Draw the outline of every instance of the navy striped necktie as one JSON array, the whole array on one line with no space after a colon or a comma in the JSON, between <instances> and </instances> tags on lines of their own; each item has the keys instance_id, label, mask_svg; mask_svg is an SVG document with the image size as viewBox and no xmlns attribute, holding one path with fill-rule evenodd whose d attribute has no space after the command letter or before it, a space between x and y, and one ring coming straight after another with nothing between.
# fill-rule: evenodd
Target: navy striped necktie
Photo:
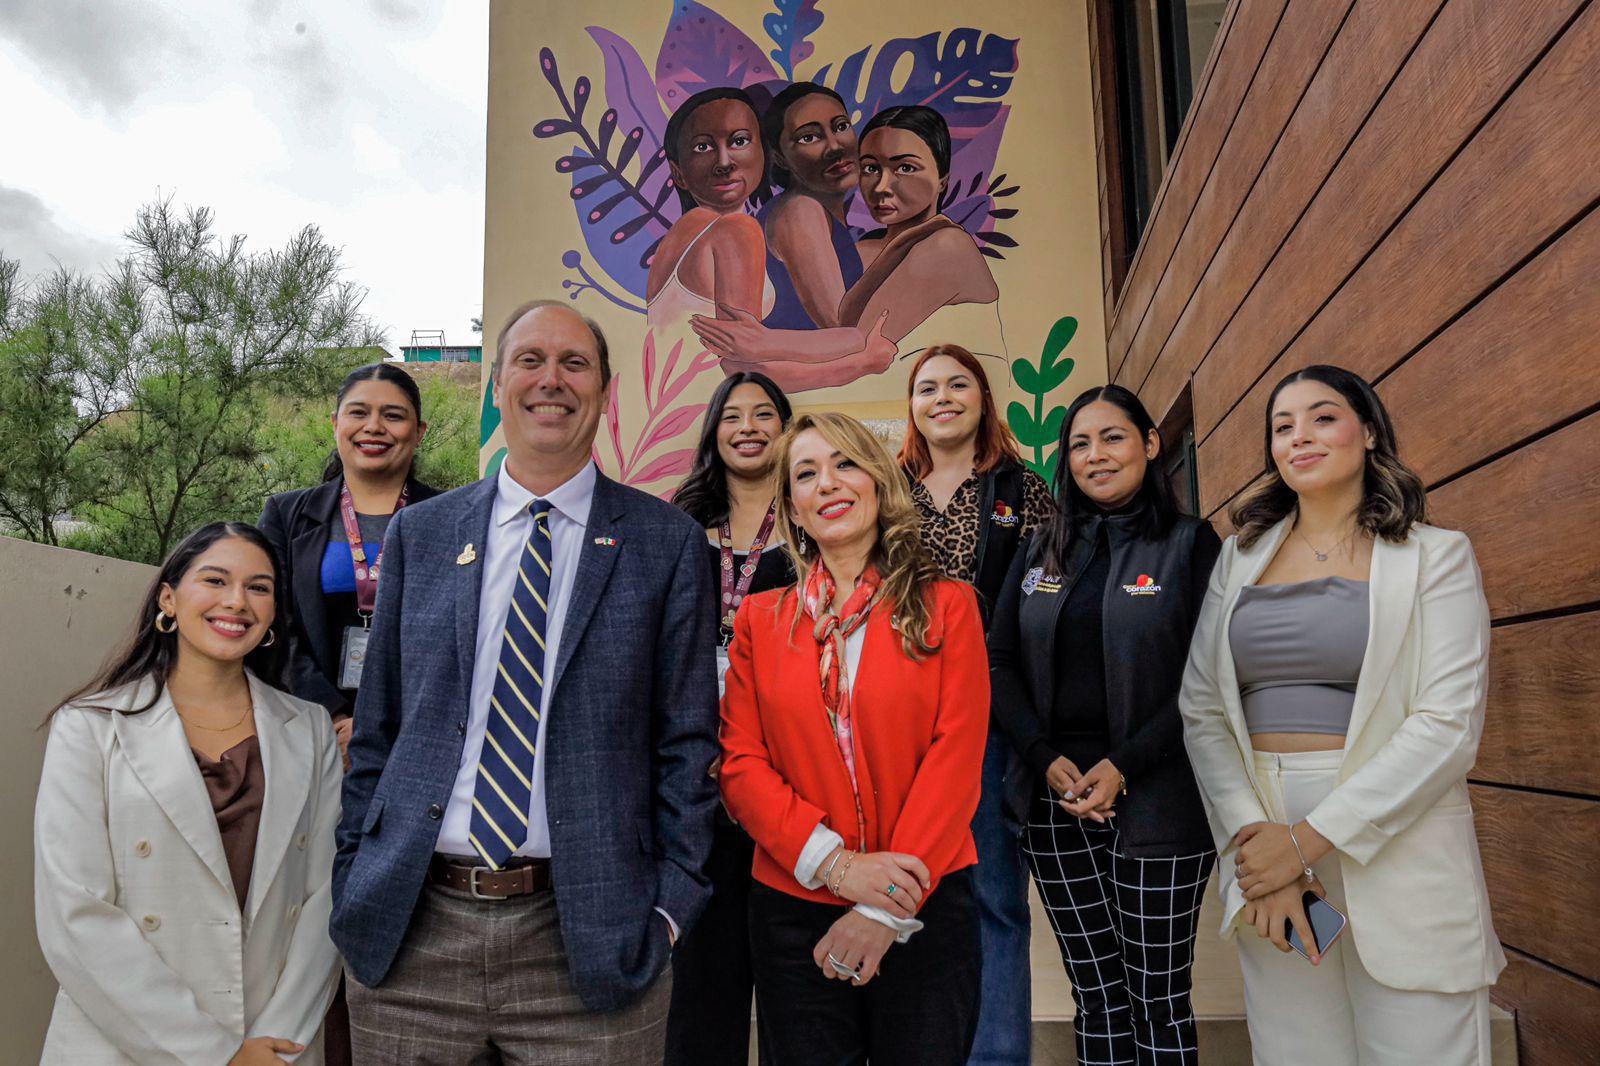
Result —
<instances>
[{"instance_id":1,"label":"navy striped necktie","mask_svg":"<svg viewBox=\"0 0 1600 1066\"><path fill-rule=\"evenodd\" d=\"M469 840L486 865L502 870L526 840L546 661L545 644L554 546L549 528L550 502L536 499L529 506L533 519L531 534L518 560L516 580L507 616L474 793Z\"/></svg>"}]
</instances>

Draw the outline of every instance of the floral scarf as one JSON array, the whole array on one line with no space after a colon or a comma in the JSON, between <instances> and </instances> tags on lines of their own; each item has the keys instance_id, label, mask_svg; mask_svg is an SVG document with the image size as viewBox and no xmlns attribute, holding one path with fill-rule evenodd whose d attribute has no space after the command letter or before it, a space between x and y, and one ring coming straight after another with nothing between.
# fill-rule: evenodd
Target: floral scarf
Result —
<instances>
[{"instance_id":1,"label":"floral scarf","mask_svg":"<svg viewBox=\"0 0 1600 1066\"><path fill-rule=\"evenodd\" d=\"M848 679L845 640L868 619L882 580L874 567L868 567L847 599L841 617L832 607L837 589L836 583L824 564L819 560L808 572L802 595L804 611L813 622L813 635L819 647L819 675L822 697L836 745L848 774L855 800L859 846L865 847L865 822L860 799L853 735L851 686Z\"/></svg>"}]
</instances>

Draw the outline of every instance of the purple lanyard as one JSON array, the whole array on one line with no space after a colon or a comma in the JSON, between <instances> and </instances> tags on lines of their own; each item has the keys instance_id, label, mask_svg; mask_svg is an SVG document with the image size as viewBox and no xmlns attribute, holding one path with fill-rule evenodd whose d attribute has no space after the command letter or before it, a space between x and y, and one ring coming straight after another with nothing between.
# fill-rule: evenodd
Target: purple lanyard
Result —
<instances>
[{"instance_id":1,"label":"purple lanyard","mask_svg":"<svg viewBox=\"0 0 1600 1066\"><path fill-rule=\"evenodd\" d=\"M750 547L745 563L740 567L736 579L730 518L723 521L719 529L720 561L720 597L722 608L721 629L731 633L736 612L740 604L748 593L763 550L775 524L776 501L774 499L767 512Z\"/></svg>"},{"instance_id":2,"label":"purple lanyard","mask_svg":"<svg viewBox=\"0 0 1600 1066\"><path fill-rule=\"evenodd\" d=\"M369 566L351 493L346 483L341 486L340 509L354 567L358 612L366 616L371 616L375 605L382 552L381 544L377 555ZM406 505L409 488L402 489L395 506L396 512Z\"/></svg>"}]
</instances>

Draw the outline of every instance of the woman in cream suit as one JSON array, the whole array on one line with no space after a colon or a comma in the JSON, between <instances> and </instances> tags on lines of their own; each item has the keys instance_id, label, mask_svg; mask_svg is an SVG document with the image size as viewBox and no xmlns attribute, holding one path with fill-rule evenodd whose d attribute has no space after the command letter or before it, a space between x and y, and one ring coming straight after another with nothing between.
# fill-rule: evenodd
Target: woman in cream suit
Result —
<instances>
[{"instance_id":1,"label":"woman in cream suit","mask_svg":"<svg viewBox=\"0 0 1600 1066\"><path fill-rule=\"evenodd\" d=\"M340 780L339 754L326 711L272 687L284 663L275 564L268 544L254 526L217 522L195 532L172 553L149 591L131 644L105 671L53 714L35 818L35 898L39 942L60 987L43 1052L43 1063L250 1066L291 1061L321 1064L320 1026L333 994L338 958L328 933L331 869Z\"/></svg>"},{"instance_id":2,"label":"woman in cream suit","mask_svg":"<svg viewBox=\"0 0 1600 1066\"><path fill-rule=\"evenodd\" d=\"M1223 547L1193 641L1180 702L1188 747L1219 852L1224 937L1238 931L1249 1029L1257 1064L1489 1066L1488 988L1506 963L1492 926L1465 778L1482 735L1490 623L1479 572L1467 537L1421 524L1426 499L1421 481L1400 462L1389 417L1369 384L1339 367L1311 366L1280 381L1267 405L1265 471L1231 515L1238 534ZM1309 889L1349 916L1344 938L1309 961L1288 949L1285 922L1312 944L1300 900Z\"/></svg>"}]
</instances>

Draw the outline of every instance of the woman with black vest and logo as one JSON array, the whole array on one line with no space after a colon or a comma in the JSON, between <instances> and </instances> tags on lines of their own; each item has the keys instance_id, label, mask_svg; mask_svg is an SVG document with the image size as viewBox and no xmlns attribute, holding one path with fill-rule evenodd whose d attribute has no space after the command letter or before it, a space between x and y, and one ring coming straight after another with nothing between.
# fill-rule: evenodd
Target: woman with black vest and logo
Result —
<instances>
[{"instance_id":1,"label":"woman with black vest and logo","mask_svg":"<svg viewBox=\"0 0 1600 1066\"><path fill-rule=\"evenodd\" d=\"M1124 1064L1198 1063L1190 974L1201 902L1216 855L1185 747L1178 697L1192 634L1221 545L1209 523L1178 514L1170 488L1155 461L1162 450L1159 433L1136 395L1111 384L1086 391L1069 406L1063 426L1056 486L1057 513L1014 558L990 625L992 714L1028 769L1007 780L1007 803L1026 821L1025 852L1053 926L1072 986L1079 1061Z\"/></svg>"},{"instance_id":2,"label":"woman with black vest and logo","mask_svg":"<svg viewBox=\"0 0 1600 1066\"><path fill-rule=\"evenodd\" d=\"M394 364L374 363L354 369L340 385L331 419L335 443L319 486L277 494L267 500L258 525L279 558L283 599L288 608L288 684L295 696L323 705L332 716L336 738L346 770L354 707L370 620L376 600L384 532L398 508L435 496L438 491L412 478L415 453L425 431L419 387L409 373ZM329 1066L350 1062L347 1008L342 981L324 1032Z\"/></svg>"},{"instance_id":3,"label":"woman with black vest and logo","mask_svg":"<svg viewBox=\"0 0 1600 1066\"><path fill-rule=\"evenodd\" d=\"M980 359L961 346L941 343L922 351L909 374L909 418L899 463L909 478L923 545L945 576L975 584L986 626L1020 541L1049 518L1054 509L1046 482L1022 464L1014 438L1000 418ZM1026 870L1020 846L1020 827L1004 815L1004 782L1012 751L1002 735L991 731L984 758L982 794L972 827L979 858L974 881L983 950L981 1003L978 1029L970 1062L1027 1063L1031 1048L1030 928Z\"/></svg>"}]
</instances>

